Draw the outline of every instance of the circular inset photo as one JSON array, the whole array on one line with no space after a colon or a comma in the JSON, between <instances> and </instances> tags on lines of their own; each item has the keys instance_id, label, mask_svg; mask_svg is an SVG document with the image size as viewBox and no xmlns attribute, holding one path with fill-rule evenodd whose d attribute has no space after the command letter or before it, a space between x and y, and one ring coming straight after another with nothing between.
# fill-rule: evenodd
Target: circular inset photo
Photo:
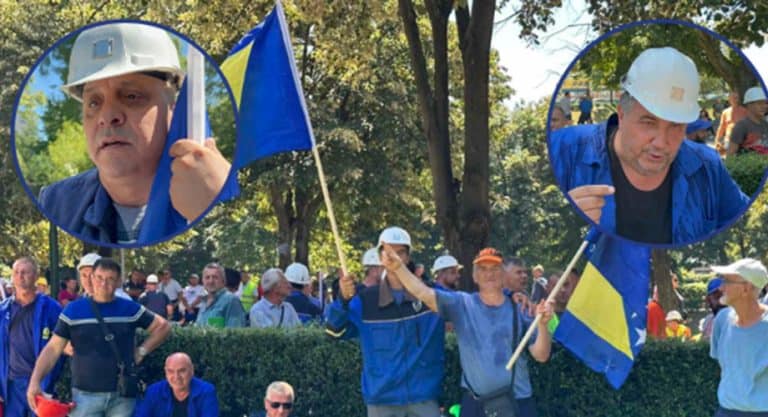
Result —
<instances>
[{"instance_id":1,"label":"circular inset photo","mask_svg":"<svg viewBox=\"0 0 768 417\"><path fill-rule=\"evenodd\" d=\"M11 141L17 172L27 192L45 216L56 225L79 239L101 246L136 247L164 241L186 230L216 202L231 198L238 193L235 175L229 176L235 141L235 107L229 87L215 62L193 42L169 28L141 21L107 21L84 27L62 38L42 55L26 77L17 98L11 135Z\"/></svg>"},{"instance_id":2,"label":"circular inset photo","mask_svg":"<svg viewBox=\"0 0 768 417\"><path fill-rule=\"evenodd\" d=\"M556 180L567 198L580 214L603 231L637 242L669 247L684 245L703 240L732 224L745 212L760 190L768 164L768 130L766 92L759 75L739 49L711 31L686 22L668 21L646 21L620 27L593 42L579 54L560 81L552 101L547 128L549 156Z\"/></svg>"}]
</instances>

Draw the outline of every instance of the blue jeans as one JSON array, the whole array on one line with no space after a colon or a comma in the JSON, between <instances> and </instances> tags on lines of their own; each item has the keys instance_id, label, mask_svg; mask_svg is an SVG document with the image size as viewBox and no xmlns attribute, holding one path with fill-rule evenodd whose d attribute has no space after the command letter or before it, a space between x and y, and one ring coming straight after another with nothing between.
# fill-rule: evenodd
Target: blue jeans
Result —
<instances>
[{"instance_id":1,"label":"blue jeans","mask_svg":"<svg viewBox=\"0 0 768 417\"><path fill-rule=\"evenodd\" d=\"M17 378L8 380L8 396L5 400L4 406L5 408L4 412L6 417L21 417L34 416L28 406L26 397L26 393L29 382L29 378Z\"/></svg>"},{"instance_id":2,"label":"blue jeans","mask_svg":"<svg viewBox=\"0 0 768 417\"><path fill-rule=\"evenodd\" d=\"M481 403L477 400L466 390L464 390L461 405L461 417L484 417L485 413ZM530 398L517 399L519 417L537 417L538 415L536 404L532 397L528 397Z\"/></svg>"},{"instance_id":3,"label":"blue jeans","mask_svg":"<svg viewBox=\"0 0 768 417\"><path fill-rule=\"evenodd\" d=\"M77 406L70 412L69 417L131 417L133 413L136 402L134 398L119 397L117 392L98 392L100 393L81 391L73 387L73 400Z\"/></svg>"}]
</instances>

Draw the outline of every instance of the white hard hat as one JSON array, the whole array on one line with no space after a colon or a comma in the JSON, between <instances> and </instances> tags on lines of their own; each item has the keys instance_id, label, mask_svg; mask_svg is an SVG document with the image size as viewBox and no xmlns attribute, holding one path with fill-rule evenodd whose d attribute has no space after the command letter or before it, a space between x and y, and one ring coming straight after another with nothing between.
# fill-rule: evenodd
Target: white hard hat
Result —
<instances>
[{"instance_id":1,"label":"white hard hat","mask_svg":"<svg viewBox=\"0 0 768 417\"><path fill-rule=\"evenodd\" d=\"M83 89L77 87L89 82L136 72L157 72L170 74L179 86L184 74L179 63L178 51L167 32L161 28L146 24L125 22L102 25L87 29L79 34L75 41L70 55L67 82L61 89L80 102Z\"/></svg>"},{"instance_id":2,"label":"white hard hat","mask_svg":"<svg viewBox=\"0 0 768 417\"><path fill-rule=\"evenodd\" d=\"M453 256L448 255L444 255L435 259L433 264L432 269L433 274L440 270L452 267L458 267L459 270L463 268Z\"/></svg>"},{"instance_id":3,"label":"white hard hat","mask_svg":"<svg viewBox=\"0 0 768 417\"><path fill-rule=\"evenodd\" d=\"M285 276L289 282L301 285L306 285L310 284L310 280L308 268L304 265L300 263L293 263L287 267L285 271Z\"/></svg>"},{"instance_id":4,"label":"white hard hat","mask_svg":"<svg viewBox=\"0 0 768 417\"><path fill-rule=\"evenodd\" d=\"M159 280L156 274L151 274L147 277L146 282L146 283L151 284L155 284L159 283Z\"/></svg>"},{"instance_id":5,"label":"white hard hat","mask_svg":"<svg viewBox=\"0 0 768 417\"><path fill-rule=\"evenodd\" d=\"M683 321L683 318L681 314L676 310L672 310L667 314L665 322L666 321L672 321L674 320L679 321Z\"/></svg>"},{"instance_id":6,"label":"white hard hat","mask_svg":"<svg viewBox=\"0 0 768 417\"><path fill-rule=\"evenodd\" d=\"M363 256L362 261L362 265L367 267L368 266L381 266L381 264L377 248L371 248L366 251Z\"/></svg>"},{"instance_id":7,"label":"white hard hat","mask_svg":"<svg viewBox=\"0 0 768 417\"><path fill-rule=\"evenodd\" d=\"M764 90L760 87L750 87L745 93L744 97L743 104L747 104L758 101L766 101L766 96Z\"/></svg>"},{"instance_id":8,"label":"white hard hat","mask_svg":"<svg viewBox=\"0 0 768 417\"><path fill-rule=\"evenodd\" d=\"M633 61L627 74L623 77L621 82L622 88L630 94L651 113L660 118L671 122L688 124L698 119L700 111L698 103L700 83L698 72L694 63L691 59L674 48L647 48Z\"/></svg>"},{"instance_id":9,"label":"white hard hat","mask_svg":"<svg viewBox=\"0 0 768 417\"><path fill-rule=\"evenodd\" d=\"M403 229L399 227L391 227L384 229L380 235L378 243L377 248L381 247L382 243L397 245L403 245L411 247L411 239L408 233Z\"/></svg>"},{"instance_id":10,"label":"white hard hat","mask_svg":"<svg viewBox=\"0 0 768 417\"><path fill-rule=\"evenodd\" d=\"M83 267L93 267L98 260L102 258L101 257L100 255L96 253L89 253L85 255L81 258L81 259L77 266L77 270L79 270Z\"/></svg>"}]
</instances>

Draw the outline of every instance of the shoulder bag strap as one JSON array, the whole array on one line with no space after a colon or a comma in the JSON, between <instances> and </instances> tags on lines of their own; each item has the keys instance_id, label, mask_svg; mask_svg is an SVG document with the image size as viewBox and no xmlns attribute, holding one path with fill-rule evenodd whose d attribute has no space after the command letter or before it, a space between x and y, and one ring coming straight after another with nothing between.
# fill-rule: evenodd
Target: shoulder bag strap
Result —
<instances>
[{"instance_id":1,"label":"shoulder bag strap","mask_svg":"<svg viewBox=\"0 0 768 417\"><path fill-rule=\"evenodd\" d=\"M100 325L104 338L108 343L117 361L118 367L122 373L126 366L121 357L116 343L114 339L114 334L110 332L108 326L104 321L102 316L96 304L92 298L88 298L89 303L96 318Z\"/></svg>"}]
</instances>

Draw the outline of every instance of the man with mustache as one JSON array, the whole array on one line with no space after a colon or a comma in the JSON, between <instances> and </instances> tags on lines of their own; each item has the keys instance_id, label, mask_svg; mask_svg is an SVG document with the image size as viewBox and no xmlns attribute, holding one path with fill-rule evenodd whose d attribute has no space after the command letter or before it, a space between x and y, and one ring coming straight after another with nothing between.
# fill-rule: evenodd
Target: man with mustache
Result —
<instances>
[{"instance_id":1,"label":"man with mustache","mask_svg":"<svg viewBox=\"0 0 768 417\"><path fill-rule=\"evenodd\" d=\"M622 81L622 94L615 114L606 123L565 128L551 134L549 149L555 175L562 189L586 216L605 230L639 242L677 244L696 241L725 226L746 210L749 199L730 177L717 153L707 146L684 140L686 126L698 118L699 75L692 60L675 49L667 47L646 49L636 58Z\"/></svg>"},{"instance_id":2,"label":"man with mustache","mask_svg":"<svg viewBox=\"0 0 768 417\"><path fill-rule=\"evenodd\" d=\"M109 243L134 243L138 238L157 168L163 152L176 101L176 96L184 75L179 64L178 51L167 32L155 26L135 23L114 23L90 28L80 33L76 39L70 56L67 83L63 88L68 95L82 103L82 121L89 156L96 168L55 183L41 190L39 202L45 214L61 227L79 237ZM210 138L203 146L185 138L173 144L169 152L173 158L170 194L173 207L190 222L202 214L222 188L230 167Z\"/></svg>"}]
</instances>

